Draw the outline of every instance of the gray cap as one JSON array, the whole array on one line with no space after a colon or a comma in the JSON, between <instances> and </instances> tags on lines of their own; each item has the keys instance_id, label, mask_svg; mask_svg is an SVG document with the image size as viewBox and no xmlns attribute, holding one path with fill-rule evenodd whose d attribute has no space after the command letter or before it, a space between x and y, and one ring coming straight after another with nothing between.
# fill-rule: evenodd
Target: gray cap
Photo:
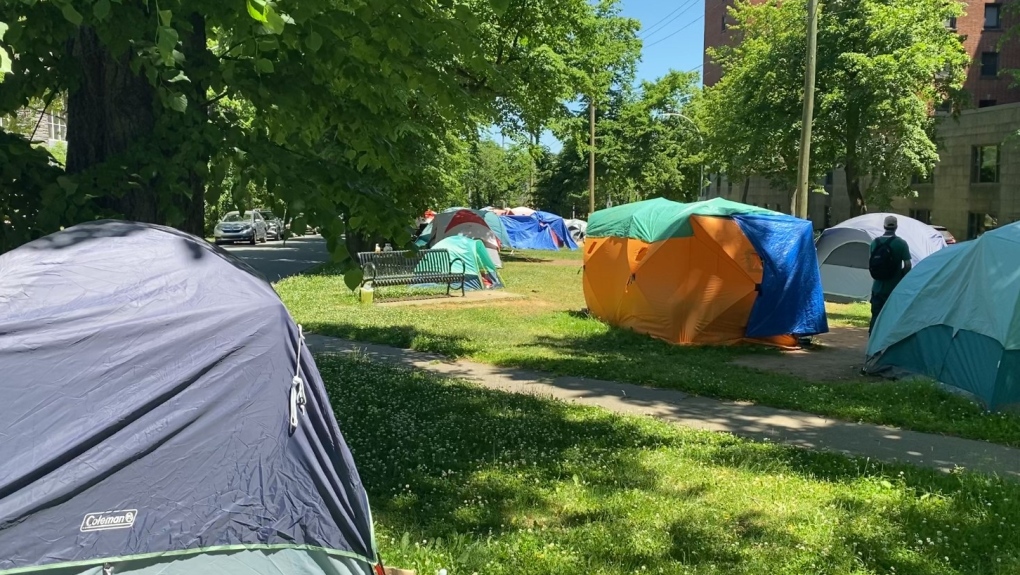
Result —
<instances>
[{"instance_id":1,"label":"gray cap","mask_svg":"<svg viewBox=\"0 0 1020 575\"><path fill-rule=\"evenodd\" d=\"M884 229L889 230L894 230L898 228L898 221L896 217L892 215L890 215L885 218L884 223Z\"/></svg>"}]
</instances>

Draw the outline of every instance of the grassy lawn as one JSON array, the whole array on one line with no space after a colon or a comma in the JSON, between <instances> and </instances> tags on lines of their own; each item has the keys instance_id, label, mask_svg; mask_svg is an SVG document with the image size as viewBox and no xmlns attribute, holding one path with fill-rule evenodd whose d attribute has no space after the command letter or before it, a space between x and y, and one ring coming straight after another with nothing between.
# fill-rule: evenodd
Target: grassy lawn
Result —
<instances>
[{"instance_id":1,"label":"grassy lawn","mask_svg":"<svg viewBox=\"0 0 1020 575\"><path fill-rule=\"evenodd\" d=\"M840 419L893 425L921 431L942 433L1020 446L1020 417L1013 415L989 415L970 402L922 382L888 383L870 379L850 382L817 382L735 366L728 362L741 355L777 352L749 347L702 348L674 346L633 332L613 328L580 312L585 307L581 284L579 252L519 253L507 258L502 272L508 291L528 296L524 299L473 305L441 305L399 307L361 306L328 266L317 274L288 278L275 286L296 320L310 330L322 334L466 358L506 367L521 367L565 375L599 378L680 390L700 395L805 411ZM855 304L830 307L830 325L867 326L868 305Z\"/></svg>"},{"instance_id":2,"label":"grassy lawn","mask_svg":"<svg viewBox=\"0 0 1020 575\"><path fill-rule=\"evenodd\" d=\"M617 416L602 410L524 396L498 393L420 372L408 372L354 358L322 355L316 359L371 500L380 549L387 564L433 574L443 567L452 575L692 574L815 575L830 574L1003 575L1020 573L1020 538L1015 525L1020 517L1020 485L968 473L948 475L907 467L881 466L861 460L736 439L730 435L687 430L645 418Z\"/></svg>"}]
</instances>

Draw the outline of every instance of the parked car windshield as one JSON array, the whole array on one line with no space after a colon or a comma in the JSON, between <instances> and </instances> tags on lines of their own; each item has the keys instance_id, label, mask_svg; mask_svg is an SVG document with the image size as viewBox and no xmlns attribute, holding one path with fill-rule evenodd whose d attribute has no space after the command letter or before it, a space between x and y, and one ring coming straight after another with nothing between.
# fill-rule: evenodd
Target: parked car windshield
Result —
<instances>
[{"instance_id":1,"label":"parked car windshield","mask_svg":"<svg viewBox=\"0 0 1020 575\"><path fill-rule=\"evenodd\" d=\"M236 212L229 213L223 218L222 222L242 222L249 221L251 218L250 213L244 217L240 216L241 215Z\"/></svg>"},{"instance_id":2,"label":"parked car windshield","mask_svg":"<svg viewBox=\"0 0 1020 575\"><path fill-rule=\"evenodd\" d=\"M268 211L262 211L261 214L265 219L270 220L275 219L275 217L272 212Z\"/></svg>"}]
</instances>

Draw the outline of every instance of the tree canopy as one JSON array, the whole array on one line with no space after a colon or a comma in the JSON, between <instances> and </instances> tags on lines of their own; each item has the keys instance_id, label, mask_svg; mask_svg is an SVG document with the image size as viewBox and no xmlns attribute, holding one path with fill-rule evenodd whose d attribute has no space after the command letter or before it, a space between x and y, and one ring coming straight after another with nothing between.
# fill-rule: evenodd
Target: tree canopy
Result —
<instances>
[{"instance_id":1,"label":"tree canopy","mask_svg":"<svg viewBox=\"0 0 1020 575\"><path fill-rule=\"evenodd\" d=\"M205 207L225 192L239 199L254 184L299 217L294 226L314 225L323 230L336 257L347 255L338 238L382 234L399 241L406 238L405 224L437 198L448 195L462 140L473 140L482 125L541 126L562 113L564 104L583 93L588 70L578 68L583 47L597 44L595 23L613 2L594 7L583 0L346 0L207 2L196 0L49 0L11 0L0 5L0 67L5 71L0 98L0 117L39 100L46 106L67 94L68 142L66 173L17 135L0 132L0 213L4 220L2 250L71 223L107 215L173 225L198 234L202 231Z\"/></svg>"},{"instance_id":2,"label":"tree canopy","mask_svg":"<svg viewBox=\"0 0 1020 575\"><path fill-rule=\"evenodd\" d=\"M701 133L693 118L689 114L688 105L696 93L697 74L674 71L655 81L646 81L634 88L627 85L616 86L597 113L596 130L596 205L627 202L656 197L687 201L696 199L700 190ZM567 214L574 207L587 209L588 177L587 114L582 109L572 118L560 123L559 135L565 144L537 185L538 203L550 210L562 209Z\"/></svg>"},{"instance_id":3,"label":"tree canopy","mask_svg":"<svg viewBox=\"0 0 1020 575\"><path fill-rule=\"evenodd\" d=\"M895 195L909 193L910 178L915 174L927 174L938 160L935 108L946 102L957 108L962 104L961 89L968 60L958 35L945 27L945 21L962 13L960 3L943 0L831 0L824 3L819 22L817 73L812 150L812 173L816 177L837 166L845 169L852 216L866 211L868 202L886 206ZM730 13L739 42L736 46L719 48L711 55L722 64L723 77L698 104L699 118L708 133L708 146L715 166L735 178L757 173L792 191L799 145L806 38L806 8L804 0L770 1L756 5L742 0Z\"/></svg>"}]
</instances>

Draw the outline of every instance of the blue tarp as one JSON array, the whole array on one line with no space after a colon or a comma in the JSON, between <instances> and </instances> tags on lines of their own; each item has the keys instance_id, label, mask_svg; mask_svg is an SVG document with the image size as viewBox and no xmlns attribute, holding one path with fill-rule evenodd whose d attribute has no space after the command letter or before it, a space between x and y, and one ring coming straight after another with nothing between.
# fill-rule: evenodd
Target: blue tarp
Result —
<instances>
[{"instance_id":1,"label":"blue tarp","mask_svg":"<svg viewBox=\"0 0 1020 575\"><path fill-rule=\"evenodd\" d=\"M752 309L746 333L748 337L757 338L788 334L804 336L828 332L828 328L818 263L813 241L812 222L784 215L733 215L734 219L762 259L764 273L760 293Z\"/></svg>"},{"instance_id":2,"label":"blue tarp","mask_svg":"<svg viewBox=\"0 0 1020 575\"><path fill-rule=\"evenodd\" d=\"M301 573L369 573L375 554L367 495L340 431L312 354L300 342L299 330L271 286L245 264L203 240L172 229L146 224L106 221L74 226L0 256L0 401L0 572L58 570L61 566L96 574L110 560L125 574L144 561L189 566L167 572L226 573L211 564L226 556L249 572L276 573L285 564L311 565ZM291 409L295 374L300 376L307 403L303 409Z\"/></svg>"},{"instance_id":3,"label":"blue tarp","mask_svg":"<svg viewBox=\"0 0 1020 575\"><path fill-rule=\"evenodd\" d=\"M569 231L564 219L558 215L547 212L540 211L536 211L534 215L541 223L551 228L564 246L571 250L576 250L578 247Z\"/></svg>"},{"instance_id":4,"label":"blue tarp","mask_svg":"<svg viewBox=\"0 0 1020 575\"><path fill-rule=\"evenodd\" d=\"M546 212L536 212L531 216L499 216L510 240L511 248L518 249L549 250L554 251L560 249L552 234L553 233L559 238L561 245L575 251L577 247L562 217Z\"/></svg>"}]
</instances>

